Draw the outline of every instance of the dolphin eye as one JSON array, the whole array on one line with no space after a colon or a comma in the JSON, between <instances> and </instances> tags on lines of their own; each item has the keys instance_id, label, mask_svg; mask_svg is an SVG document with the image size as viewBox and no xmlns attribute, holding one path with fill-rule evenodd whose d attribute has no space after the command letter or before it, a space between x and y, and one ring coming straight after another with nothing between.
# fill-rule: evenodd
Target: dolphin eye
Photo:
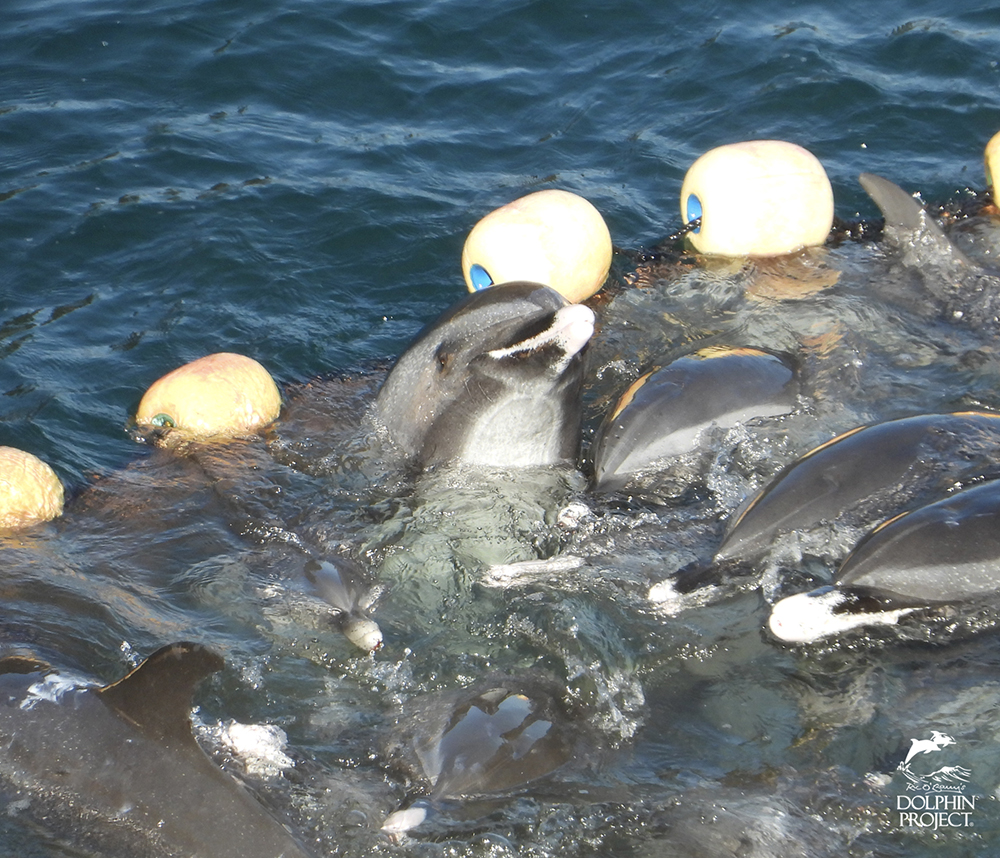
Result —
<instances>
[{"instance_id":1,"label":"dolphin eye","mask_svg":"<svg viewBox=\"0 0 1000 858\"><path fill-rule=\"evenodd\" d=\"M493 285L493 279L486 269L477 263L474 263L470 268L469 276L474 290L479 291Z\"/></svg>"},{"instance_id":2,"label":"dolphin eye","mask_svg":"<svg viewBox=\"0 0 1000 858\"><path fill-rule=\"evenodd\" d=\"M176 424L172 417L164 413L158 413L150 420L150 424L157 427L166 428L175 428Z\"/></svg>"},{"instance_id":3,"label":"dolphin eye","mask_svg":"<svg viewBox=\"0 0 1000 858\"><path fill-rule=\"evenodd\" d=\"M446 373L449 369L454 357L454 352L443 343L435 352L435 359L437 363L438 373Z\"/></svg>"},{"instance_id":4,"label":"dolphin eye","mask_svg":"<svg viewBox=\"0 0 1000 858\"><path fill-rule=\"evenodd\" d=\"M698 197L691 193L687 198L686 211L686 217L688 222L702 218L703 214L702 206ZM701 224L691 230L692 232L696 233L700 232Z\"/></svg>"}]
</instances>

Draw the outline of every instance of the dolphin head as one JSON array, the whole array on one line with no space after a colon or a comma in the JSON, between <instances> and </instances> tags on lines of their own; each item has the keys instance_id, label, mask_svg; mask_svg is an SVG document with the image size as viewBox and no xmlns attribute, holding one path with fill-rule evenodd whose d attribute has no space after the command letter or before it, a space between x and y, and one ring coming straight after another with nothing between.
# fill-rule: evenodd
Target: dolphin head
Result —
<instances>
[{"instance_id":1,"label":"dolphin head","mask_svg":"<svg viewBox=\"0 0 1000 858\"><path fill-rule=\"evenodd\" d=\"M594 331L594 313L585 306L571 304L551 288L531 283L516 283L471 294L424 330L397 361L376 398L375 414L397 448L421 467L449 461L498 467L544 466L575 457L580 423L581 353Z\"/></svg>"}]
</instances>

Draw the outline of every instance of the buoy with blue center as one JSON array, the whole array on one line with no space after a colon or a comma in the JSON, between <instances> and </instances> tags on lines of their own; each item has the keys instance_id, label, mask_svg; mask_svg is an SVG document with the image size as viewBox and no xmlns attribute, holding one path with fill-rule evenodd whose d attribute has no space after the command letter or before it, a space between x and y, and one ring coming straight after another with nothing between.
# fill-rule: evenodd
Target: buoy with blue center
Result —
<instances>
[{"instance_id":1,"label":"buoy with blue center","mask_svg":"<svg viewBox=\"0 0 1000 858\"><path fill-rule=\"evenodd\" d=\"M823 166L813 154L797 144L775 140L755 140L724 145L711 150L697 159L687 172L681 189L681 216L686 225L699 218L701 223L688 233L687 240L699 254L735 257L765 257L792 253L806 247L820 245L826 241L833 223L834 203L832 188Z\"/></svg>"},{"instance_id":2,"label":"buoy with blue center","mask_svg":"<svg viewBox=\"0 0 1000 858\"><path fill-rule=\"evenodd\" d=\"M199 440L245 436L257 433L277 418L281 407L281 395L273 379L263 366L249 357L232 353L217 353L192 361L160 378L146 391L137 410L136 422L140 431L155 436L160 443L171 443L178 439Z\"/></svg>"},{"instance_id":3,"label":"buoy with blue center","mask_svg":"<svg viewBox=\"0 0 1000 858\"><path fill-rule=\"evenodd\" d=\"M607 278L612 258L612 243L608 228L599 211L586 199L568 191L549 189L524 196L493 211L476 224L466 239L462 255L462 271L469 291L477 291L490 286L519 281L539 283L550 287L573 303L582 302L599 291Z\"/></svg>"}]
</instances>

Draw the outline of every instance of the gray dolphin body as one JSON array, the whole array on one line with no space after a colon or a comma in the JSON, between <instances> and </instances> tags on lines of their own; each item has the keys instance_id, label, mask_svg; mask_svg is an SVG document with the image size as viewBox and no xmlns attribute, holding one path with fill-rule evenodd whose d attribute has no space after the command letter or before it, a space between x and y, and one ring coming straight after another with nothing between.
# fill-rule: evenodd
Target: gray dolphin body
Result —
<instances>
[{"instance_id":1,"label":"gray dolphin body","mask_svg":"<svg viewBox=\"0 0 1000 858\"><path fill-rule=\"evenodd\" d=\"M853 505L868 497L889 493L905 499L908 485L919 479L919 474L935 457L962 450L967 438L980 438L969 443L970 448L993 446L1000 438L1000 416L983 412L920 415L851 430L816 448L788 466L739 510L731 521L715 557L716 561L751 559L764 552L778 534L809 528L823 521L834 521Z\"/></svg>"},{"instance_id":2,"label":"gray dolphin body","mask_svg":"<svg viewBox=\"0 0 1000 858\"><path fill-rule=\"evenodd\" d=\"M405 457L421 467L452 461L498 467L546 465L574 459L578 448L581 413L582 362L579 354L593 334L594 314L589 308L569 303L555 291L537 284L515 283L473 293L424 330L397 361L376 398L375 415Z\"/></svg>"},{"instance_id":3,"label":"gray dolphin body","mask_svg":"<svg viewBox=\"0 0 1000 858\"><path fill-rule=\"evenodd\" d=\"M774 604L768 624L772 634L788 642L805 643L861 627L896 624L901 618L921 609L935 609L947 604L984 602L995 607L1000 590L1000 480L994 480L962 490L951 496L886 521L864 537L836 571L834 585L787 597Z\"/></svg>"},{"instance_id":4,"label":"gray dolphin body","mask_svg":"<svg viewBox=\"0 0 1000 858\"><path fill-rule=\"evenodd\" d=\"M861 173L859 182L885 216L885 241L896 248L904 266L917 272L923 288L932 298L942 316L950 322L990 328L1000 325L1000 276L979 267L956 247L916 198L889 180L871 173ZM919 300L919 296L910 295L906 298Z\"/></svg>"},{"instance_id":5,"label":"gray dolphin body","mask_svg":"<svg viewBox=\"0 0 1000 858\"><path fill-rule=\"evenodd\" d=\"M795 406L798 389L793 369L777 356L754 349L727 349L684 356L659 369L644 375L629 388L603 422L594 440L594 486L596 490L611 490L627 486L632 478L664 459L681 456L695 450L700 436L713 426L728 428L755 418L789 413Z\"/></svg>"},{"instance_id":6,"label":"gray dolphin body","mask_svg":"<svg viewBox=\"0 0 1000 858\"><path fill-rule=\"evenodd\" d=\"M1000 480L994 480L961 490L951 496L888 520L865 536L843 562L834 579L838 587L872 591L892 607L929 605L962 601L997 594L1000 590Z\"/></svg>"},{"instance_id":7,"label":"gray dolphin body","mask_svg":"<svg viewBox=\"0 0 1000 858\"><path fill-rule=\"evenodd\" d=\"M14 807L41 824L57 824L57 835L107 856L142 856L198 858L308 858L292 836L244 788L212 762L193 739L189 717L192 693L197 682L222 667L222 658L199 645L183 643L161 648L121 681L105 688L83 685L36 662L6 658L0 664L0 784Z\"/></svg>"}]
</instances>

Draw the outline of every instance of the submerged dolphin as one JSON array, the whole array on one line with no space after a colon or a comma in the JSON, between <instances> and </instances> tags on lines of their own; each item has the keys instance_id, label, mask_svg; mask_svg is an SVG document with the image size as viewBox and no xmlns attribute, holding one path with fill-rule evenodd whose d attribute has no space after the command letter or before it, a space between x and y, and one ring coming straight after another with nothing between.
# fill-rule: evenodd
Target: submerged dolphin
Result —
<instances>
[{"instance_id":1,"label":"submerged dolphin","mask_svg":"<svg viewBox=\"0 0 1000 858\"><path fill-rule=\"evenodd\" d=\"M594 314L587 306L571 304L551 288L529 283L517 283L472 294L425 329L397 361L377 396L374 413L402 453L420 467L451 461L499 467L546 465L574 459L578 447L581 407L582 363L580 353L594 332Z\"/></svg>"},{"instance_id":2,"label":"submerged dolphin","mask_svg":"<svg viewBox=\"0 0 1000 858\"><path fill-rule=\"evenodd\" d=\"M571 758L580 734L569 723L555 689L543 683L524 678L498 678L466 692L433 694L415 702L404 735L400 755L416 758L415 768L431 786L430 796L389 815L382 829L391 834L399 834L418 826L440 801L509 794L565 765Z\"/></svg>"},{"instance_id":3,"label":"submerged dolphin","mask_svg":"<svg viewBox=\"0 0 1000 858\"><path fill-rule=\"evenodd\" d=\"M224 666L221 657L197 644L179 643L158 650L122 680L104 688L83 684L34 660L15 658L0 659L0 783L12 807L45 826L58 825L58 835L108 856L179 856L203 858L308 858L291 834L240 785L213 763L193 738L189 715L196 683Z\"/></svg>"},{"instance_id":4,"label":"submerged dolphin","mask_svg":"<svg viewBox=\"0 0 1000 858\"><path fill-rule=\"evenodd\" d=\"M786 467L735 514L715 555L715 561L749 560L766 551L776 537L782 533L809 528L823 521L834 521L855 504L867 498L888 493L906 498L908 486L928 470L934 456L944 456L953 448L961 454L966 437L973 437L972 448L988 446L991 451L1000 437L1000 415L983 412L960 412L956 413L920 415L858 428L842 434L814 449ZM980 433L991 443L985 445L974 442Z\"/></svg>"},{"instance_id":5,"label":"submerged dolphin","mask_svg":"<svg viewBox=\"0 0 1000 858\"><path fill-rule=\"evenodd\" d=\"M979 267L956 247L916 198L885 178L869 173L859 175L859 182L885 216L885 240L897 249L905 266L918 272L924 289L930 295L944 318L953 323L962 323L977 327L993 327L1000 324L1000 277ZM920 296L909 294L905 300L911 300Z\"/></svg>"},{"instance_id":6,"label":"submerged dolphin","mask_svg":"<svg viewBox=\"0 0 1000 858\"><path fill-rule=\"evenodd\" d=\"M304 575L316 594L334 609L338 626L349 641L364 651L372 652L382 647L382 634L378 625L369 615L369 611L379 595L379 590L370 586L360 565L346 557L340 557L334 562L325 560L311 561L305 566Z\"/></svg>"},{"instance_id":7,"label":"submerged dolphin","mask_svg":"<svg viewBox=\"0 0 1000 858\"><path fill-rule=\"evenodd\" d=\"M714 426L730 427L754 418L786 414L794 409L798 391L793 369L778 356L755 349L714 349L685 356L642 376L628 389L602 423L594 440L594 488L600 492L620 488L661 460L681 456L696 450L700 435Z\"/></svg>"},{"instance_id":8,"label":"submerged dolphin","mask_svg":"<svg viewBox=\"0 0 1000 858\"><path fill-rule=\"evenodd\" d=\"M993 597L1000 593L1000 480L994 480L964 489L951 496L884 522L861 540L836 573L834 586L788 597L775 604L769 622L773 634L786 641L806 642L864 625L891 624L916 609Z\"/></svg>"},{"instance_id":9,"label":"submerged dolphin","mask_svg":"<svg viewBox=\"0 0 1000 858\"><path fill-rule=\"evenodd\" d=\"M923 255L924 260L940 264L947 261L964 266L971 264L967 258L949 239L916 198L888 179L871 173L861 173L858 181L882 212L886 222L886 239L898 246L908 246Z\"/></svg>"}]
</instances>

